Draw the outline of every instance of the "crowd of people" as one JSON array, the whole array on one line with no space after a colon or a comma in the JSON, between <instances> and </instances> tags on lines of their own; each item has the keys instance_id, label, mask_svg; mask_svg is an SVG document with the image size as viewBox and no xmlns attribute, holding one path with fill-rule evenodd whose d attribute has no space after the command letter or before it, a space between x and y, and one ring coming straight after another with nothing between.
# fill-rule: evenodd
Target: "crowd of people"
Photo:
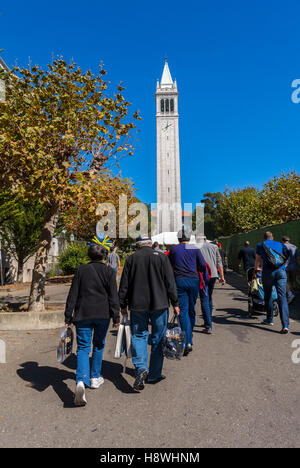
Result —
<instances>
[{"instance_id":1,"label":"crowd of people","mask_svg":"<svg viewBox=\"0 0 300 468\"><path fill-rule=\"evenodd\" d=\"M186 358L193 349L193 333L196 322L196 303L199 296L204 321L203 334L211 335L213 327L213 292L217 280L225 286L224 263L221 246L210 242L203 236L196 238L196 244L190 244L190 236L183 228L178 234L178 243L167 252L162 251L158 243L153 244L150 237L138 237L136 244L136 251L127 258L122 273L118 291L116 279L120 261L115 249L109 254L107 263L105 263L107 251L100 243L90 245L88 252L91 262L78 268L71 285L66 305L65 316L66 327L75 324L77 341L77 362L75 400L75 406L83 406L87 403L85 391L85 387L98 388L105 382L101 375L103 354L107 332L112 319L114 329L119 327L122 316L130 315L132 359L135 370L135 377L133 388L137 391L143 390L146 383L155 384L166 378L162 372L163 366L162 342L167 329L170 304L185 336L184 354ZM245 271L253 267L255 272L262 270L267 316L262 323L273 326L273 304L271 300L271 293L273 285L277 289L282 329L282 333L289 333L289 309L287 299L287 268L294 272L294 262L298 266L299 253L286 237L282 243L274 241L272 234L267 232L255 252L247 241L238 258L243 261ZM149 330L151 324L151 345L150 360L148 354ZM93 344L91 367L89 356Z\"/></svg>"}]
</instances>

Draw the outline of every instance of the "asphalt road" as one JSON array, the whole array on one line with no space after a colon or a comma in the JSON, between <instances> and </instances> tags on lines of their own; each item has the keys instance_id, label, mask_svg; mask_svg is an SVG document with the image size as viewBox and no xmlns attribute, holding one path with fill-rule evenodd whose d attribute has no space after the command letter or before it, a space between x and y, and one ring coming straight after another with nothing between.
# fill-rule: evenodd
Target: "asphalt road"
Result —
<instances>
[{"instance_id":1,"label":"asphalt road","mask_svg":"<svg viewBox=\"0 0 300 468\"><path fill-rule=\"evenodd\" d=\"M63 365L56 362L56 350L60 330L23 332L0 332L0 337L7 344L7 364L0 364L0 447L94 447L98 448L135 447L150 448L181 447L190 448L213 447L300 447L300 365L292 362L292 342L300 337L300 322L293 320L290 334L286 336L280 335L280 323L277 317L274 328L265 328L261 323L262 315L252 319L246 318L247 300L238 277L231 273L228 277L230 283L224 287L218 286L215 292L214 333L211 337L201 334L202 319L199 315L194 340L194 351L180 361L165 361L164 372L168 379L156 385L147 385L144 391L137 393L132 390L133 370L130 361L126 375L122 373L123 360L114 360L113 355L115 340L114 332L109 333L105 352L103 373L106 383L98 390L87 390L87 407L79 408L73 407L73 399L76 358L72 355ZM300 315L296 304L294 313Z\"/></svg>"}]
</instances>

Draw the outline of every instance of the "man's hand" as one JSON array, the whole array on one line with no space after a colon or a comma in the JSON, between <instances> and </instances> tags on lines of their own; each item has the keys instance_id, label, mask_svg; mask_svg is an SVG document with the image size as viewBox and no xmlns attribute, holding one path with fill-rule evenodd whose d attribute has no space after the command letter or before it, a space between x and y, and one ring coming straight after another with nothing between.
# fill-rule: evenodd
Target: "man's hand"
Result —
<instances>
[{"instance_id":1,"label":"man's hand","mask_svg":"<svg viewBox=\"0 0 300 468\"><path fill-rule=\"evenodd\" d=\"M180 309L177 305L175 308L174 306L174 311L175 315L179 316L180 314Z\"/></svg>"},{"instance_id":2,"label":"man's hand","mask_svg":"<svg viewBox=\"0 0 300 468\"><path fill-rule=\"evenodd\" d=\"M114 323L113 326L113 328L118 328L120 324L121 323Z\"/></svg>"},{"instance_id":3,"label":"man's hand","mask_svg":"<svg viewBox=\"0 0 300 468\"><path fill-rule=\"evenodd\" d=\"M219 281L222 286L224 286L226 283L226 281L224 277L222 278L220 278Z\"/></svg>"},{"instance_id":4,"label":"man's hand","mask_svg":"<svg viewBox=\"0 0 300 468\"><path fill-rule=\"evenodd\" d=\"M121 314L124 315L128 315L128 311L127 307L122 309L121 310Z\"/></svg>"},{"instance_id":5,"label":"man's hand","mask_svg":"<svg viewBox=\"0 0 300 468\"><path fill-rule=\"evenodd\" d=\"M67 328L71 326L71 324L69 323L65 323L65 327L67 327Z\"/></svg>"}]
</instances>

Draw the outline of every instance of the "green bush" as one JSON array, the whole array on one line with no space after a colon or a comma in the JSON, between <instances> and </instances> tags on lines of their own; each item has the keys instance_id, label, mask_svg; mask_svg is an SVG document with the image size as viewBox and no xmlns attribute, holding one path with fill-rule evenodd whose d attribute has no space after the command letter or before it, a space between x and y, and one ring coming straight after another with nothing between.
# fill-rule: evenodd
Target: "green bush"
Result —
<instances>
[{"instance_id":1,"label":"green bush","mask_svg":"<svg viewBox=\"0 0 300 468\"><path fill-rule=\"evenodd\" d=\"M58 263L52 263L49 267L48 271L46 273L46 278L52 278L61 275L62 273L59 267Z\"/></svg>"},{"instance_id":2,"label":"green bush","mask_svg":"<svg viewBox=\"0 0 300 468\"><path fill-rule=\"evenodd\" d=\"M65 275L69 275L74 274L76 270L80 265L89 263L89 259L87 255L87 245L79 243L75 243L68 246L68 248L60 255L58 263L59 268L63 273Z\"/></svg>"}]
</instances>

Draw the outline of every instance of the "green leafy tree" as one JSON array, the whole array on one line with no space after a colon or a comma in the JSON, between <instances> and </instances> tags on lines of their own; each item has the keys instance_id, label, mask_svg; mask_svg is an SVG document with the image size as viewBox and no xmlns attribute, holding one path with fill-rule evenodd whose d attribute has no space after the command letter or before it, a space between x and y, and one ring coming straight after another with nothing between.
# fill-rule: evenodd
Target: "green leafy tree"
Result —
<instances>
[{"instance_id":1,"label":"green leafy tree","mask_svg":"<svg viewBox=\"0 0 300 468\"><path fill-rule=\"evenodd\" d=\"M8 192L0 191L0 235L2 247L4 251L14 257L17 262L17 282L23 282L23 268L25 263L36 251L38 246L39 238L44 221L45 213L45 207L36 201L30 202L25 202L14 197Z\"/></svg>"},{"instance_id":2,"label":"green leafy tree","mask_svg":"<svg viewBox=\"0 0 300 468\"><path fill-rule=\"evenodd\" d=\"M281 173L280 176L276 176L269 180L264 186L260 194L263 212L266 213L267 220L267 224L275 224L288 222L292 220L300 218L300 175L294 171L291 171L287 173Z\"/></svg>"},{"instance_id":3,"label":"green leafy tree","mask_svg":"<svg viewBox=\"0 0 300 468\"><path fill-rule=\"evenodd\" d=\"M101 66L96 76L89 71L84 72L74 63L68 64L62 59L57 59L44 70L35 65L32 69L16 68L10 72L2 71L0 77L6 82L6 101L0 104L0 182L2 186L10 187L25 200L37 200L45 207L45 218L39 241L34 268L28 310L33 311L44 310L45 283L47 258L56 225L61 211L77 204L78 200L90 200L89 209L93 213L94 183L105 168L118 162L119 158L127 154L131 154L133 149L128 140L135 126L134 120L140 118L136 112L132 117L128 117L129 102L125 100L122 94L123 88L119 85L116 95L110 97L107 92L108 82L104 80L105 71Z\"/></svg>"},{"instance_id":4,"label":"green leafy tree","mask_svg":"<svg viewBox=\"0 0 300 468\"><path fill-rule=\"evenodd\" d=\"M204 194L204 197L201 203L204 204L204 233L207 238L212 240L216 239L223 234L222 227L218 222L217 214L218 212L218 208L224 195L220 192L209 192ZM194 231L196 228L196 208L192 215L192 224Z\"/></svg>"},{"instance_id":5,"label":"green leafy tree","mask_svg":"<svg viewBox=\"0 0 300 468\"><path fill-rule=\"evenodd\" d=\"M224 236L242 232L261 227L264 223L264 216L262 212L262 205L259 190L253 187L245 187L247 188L239 189L225 190L223 195L224 195L219 205L216 217L218 225L222 227L222 232Z\"/></svg>"},{"instance_id":6,"label":"green leafy tree","mask_svg":"<svg viewBox=\"0 0 300 468\"><path fill-rule=\"evenodd\" d=\"M216 218L218 226L222 226L223 235L228 235L245 232L266 226L283 223L300 218L300 176L296 172L292 171L274 177L264 184L261 190L253 187L240 188L240 189L225 190L221 201L218 206Z\"/></svg>"},{"instance_id":7,"label":"green leafy tree","mask_svg":"<svg viewBox=\"0 0 300 468\"><path fill-rule=\"evenodd\" d=\"M205 234L208 239L215 239L222 235L222 226L218 222L217 216L218 208L223 198L223 195L220 191L215 193L208 193L204 194L204 198L201 202L205 204L204 211L204 226Z\"/></svg>"}]
</instances>

